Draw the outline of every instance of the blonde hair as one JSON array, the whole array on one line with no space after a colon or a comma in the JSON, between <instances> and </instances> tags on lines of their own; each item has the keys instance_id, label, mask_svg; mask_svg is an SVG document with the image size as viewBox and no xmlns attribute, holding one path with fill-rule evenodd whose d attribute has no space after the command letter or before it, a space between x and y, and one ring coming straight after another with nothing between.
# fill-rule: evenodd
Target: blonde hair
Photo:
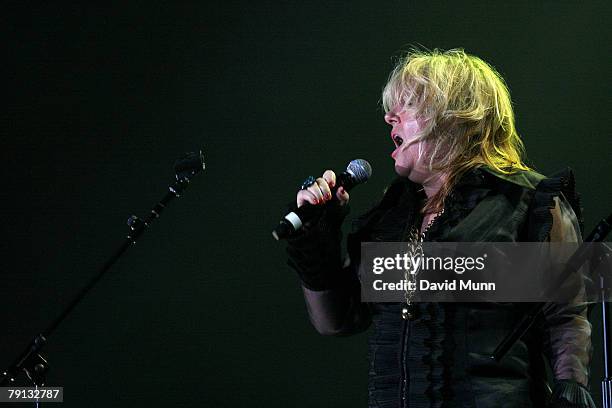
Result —
<instances>
[{"instance_id":1,"label":"blonde hair","mask_svg":"<svg viewBox=\"0 0 612 408\"><path fill-rule=\"evenodd\" d=\"M508 174L531 169L523 162L524 146L516 130L513 108L508 88L500 74L490 65L478 57L466 54L463 49L453 49L446 51L435 49L431 51L412 49L396 64L383 91L382 101L385 112L395 109L412 109L417 117L422 120L423 128L410 143L403 143L402 149L420 141L425 142L428 148L428 165L430 171L442 171L446 177L438 194L428 199L423 212L441 211L445 198L465 172L479 165L485 165L500 173Z\"/></svg>"}]
</instances>

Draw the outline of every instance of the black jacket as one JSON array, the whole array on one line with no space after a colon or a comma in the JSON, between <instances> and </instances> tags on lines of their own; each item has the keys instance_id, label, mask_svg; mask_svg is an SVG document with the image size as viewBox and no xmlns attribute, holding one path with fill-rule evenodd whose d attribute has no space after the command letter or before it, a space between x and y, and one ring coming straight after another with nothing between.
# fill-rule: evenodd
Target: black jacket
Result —
<instances>
[{"instance_id":1,"label":"black jacket","mask_svg":"<svg viewBox=\"0 0 612 408\"><path fill-rule=\"evenodd\" d=\"M418 192L419 186L404 178L398 178L388 188L379 204L354 221L347 245L348 259L342 263L340 253L341 223L348 209L331 205L319 222L288 242L289 263L300 275L311 321L320 333L332 335L352 335L373 326L369 339L368 354L370 363L368 393L370 407L545 407L549 398L543 356L548 357L555 380L553 402L558 406L595 407L586 390L590 352L590 325L586 317L586 304L577 299L571 304L547 304L542 318L511 350L501 362L490 360L490 354L526 310L529 304L471 303L418 303L414 320L401 319L401 303L361 303L358 272L360 242L405 240L408 227L422 223L419 208L423 194ZM509 175L497 174L484 166L467 172L445 201L445 212L433 223L426 236L427 241L515 242L522 241L581 241L582 228L580 206L571 171L567 170L556 177L546 178L535 172L527 171Z\"/></svg>"}]
</instances>

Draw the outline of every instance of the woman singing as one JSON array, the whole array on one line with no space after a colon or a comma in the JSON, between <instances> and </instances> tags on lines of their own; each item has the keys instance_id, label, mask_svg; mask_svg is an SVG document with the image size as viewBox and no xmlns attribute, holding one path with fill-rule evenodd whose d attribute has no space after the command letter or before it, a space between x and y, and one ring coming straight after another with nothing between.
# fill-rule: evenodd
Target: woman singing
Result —
<instances>
[{"instance_id":1,"label":"woman singing","mask_svg":"<svg viewBox=\"0 0 612 408\"><path fill-rule=\"evenodd\" d=\"M382 100L395 149L392 154L398 176L388 187L379 203L355 221L347 242L348 258L341 260L341 224L348 211L349 194L341 187L336 194L337 201L331 199L336 175L328 169L311 184L306 182L297 195L297 207L307 203L324 206L323 216L288 241L289 264L299 273L312 325L323 335L352 335L373 327L368 343L369 368L368 407L546 407L595 407L587 390L591 327L586 317L586 304L579 301L563 304L547 304L541 317L499 363L488 357L527 308L523 303L361 303L358 274L360 242L446 241L453 242L580 242L582 230L580 207L570 169L550 179L530 169L523 161L523 144L516 131L511 100L503 79L488 63L459 49L445 51L411 51L395 66L383 91ZM543 355L550 364L554 380L550 394Z\"/></svg>"}]
</instances>

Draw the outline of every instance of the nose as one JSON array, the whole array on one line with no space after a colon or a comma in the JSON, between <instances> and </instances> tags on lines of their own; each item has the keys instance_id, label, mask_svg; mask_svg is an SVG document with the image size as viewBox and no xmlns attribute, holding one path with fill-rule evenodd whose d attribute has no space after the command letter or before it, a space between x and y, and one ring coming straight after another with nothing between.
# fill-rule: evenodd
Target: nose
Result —
<instances>
[{"instance_id":1,"label":"nose","mask_svg":"<svg viewBox=\"0 0 612 408\"><path fill-rule=\"evenodd\" d=\"M393 126L399 122L399 118L394 112L390 111L386 113L384 117L385 122L392 126Z\"/></svg>"}]
</instances>

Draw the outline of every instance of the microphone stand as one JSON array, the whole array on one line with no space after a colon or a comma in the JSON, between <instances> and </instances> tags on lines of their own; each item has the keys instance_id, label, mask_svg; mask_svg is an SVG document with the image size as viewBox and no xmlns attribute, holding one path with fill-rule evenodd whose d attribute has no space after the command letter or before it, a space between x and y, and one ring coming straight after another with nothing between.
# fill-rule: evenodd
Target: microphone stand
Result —
<instances>
[{"instance_id":1,"label":"microphone stand","mask_svg":"<svg viewBox=\"0 0 612 408\"><path fill-rule=\"evenodd\" d=\"M174 167L176 181L169 187L169 191L153 208L143 221L135 215L130 216L127 222L129 229L127 236L123 242L101 267L98 271L67 305L57 318L53 320L49 326L33 338L31 342L6 370L2 374L0 378L0 386L8 386L14 384L18 375L23 372L31 384L36 387L44 386L46 382L46 376L49 366L48 361L41 355L41 351L50 337L60 324L95 286L106 273L137 240L151 223L158 218L166 207L174 198L178 198L187 187L192 177L205 168L202 151L186 154L175 161ZM38 407L38 401L34 404Z\"/></svg>"},{"instance_id":2,"label":"microphone stand","mask_svg":"<svg viewBox=\"0 0 612 408\"><path fill-rule=\"evenodd\" d=\"M609 290L608 282L610 278L600 269L599 279L600 283L600 299L602 306L602 319L604 362L604 369L605 377L602 381L602 390L603 408L612 408L612 379L611 375L612 363L612 342L610 302L606 301ZM501 342L490 357L497 362L501 360L519 339L526 333L542 311L546 303L537 303L527 312L514 328ZM590 253L588 245L582 245L570 258L564 271L560 276L559 283L562 283L586 261ZM585 239L584 243L597 242L602 242L612 229L612 214L601 220L589 236ZM595 263L590 265L591 270L595 270L597 264L605 261L605 257L610 255L607 253L603 253L594 259Z\"/></svg>"}]
</instances>

